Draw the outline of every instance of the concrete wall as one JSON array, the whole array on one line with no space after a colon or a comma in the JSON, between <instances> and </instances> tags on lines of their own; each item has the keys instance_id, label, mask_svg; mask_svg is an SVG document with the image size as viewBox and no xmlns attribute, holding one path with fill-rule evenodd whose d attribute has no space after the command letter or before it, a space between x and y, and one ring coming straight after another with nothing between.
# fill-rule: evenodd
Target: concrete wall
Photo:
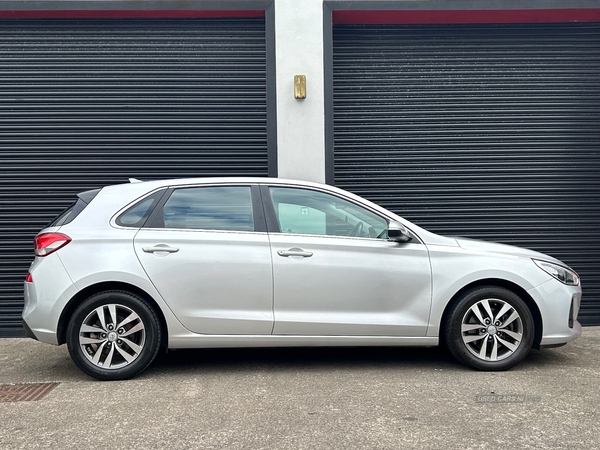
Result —
<instances>
[{"instance_id":1,"label":"concrete wall","mask_svg":"<svg viewBox=\"0 0 600 450\"><path fill-rule=\"evenodd\" d=\"M282 178L293 178L321 182L325 182L324 96L323 92L324 82L323 59L323 0L275 0L275 26L276 56L278 176ZM298 74L306 75L307 83L307 98L303 100L294 100L294 77Z\"/></svg>"}]
</instances>

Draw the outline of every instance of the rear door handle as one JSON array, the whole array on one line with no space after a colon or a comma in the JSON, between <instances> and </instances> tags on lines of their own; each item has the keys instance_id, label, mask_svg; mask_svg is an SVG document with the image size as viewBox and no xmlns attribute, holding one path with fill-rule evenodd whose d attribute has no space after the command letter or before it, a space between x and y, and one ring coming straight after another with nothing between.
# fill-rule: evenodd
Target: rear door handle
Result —
<instances>
[{"instance_id":1,"label":"rear door handle","mask_svg":"<svg viewBox=\"0 0 600 450\"><path fill-rule=\"evenodd\" d=\"M177 248L167 246L169 245L163 244L158 244L153 247L143 247L142 250L147 253L163 252L172 253L178 252L180 250Z\"/></svg>"},{"instance_id":2,"label":"rear door handle","mask_svg":"<svg viewBox=\"0 0 600 450\"><path fill-rule=\"evenodd\" d=\"M305 257L310 257L314 254L311 252L305 251L299 248L292 248L288 250L281 250L277 251L278 255L284 257L294 256Z\"/></svg>"}]
</instances>

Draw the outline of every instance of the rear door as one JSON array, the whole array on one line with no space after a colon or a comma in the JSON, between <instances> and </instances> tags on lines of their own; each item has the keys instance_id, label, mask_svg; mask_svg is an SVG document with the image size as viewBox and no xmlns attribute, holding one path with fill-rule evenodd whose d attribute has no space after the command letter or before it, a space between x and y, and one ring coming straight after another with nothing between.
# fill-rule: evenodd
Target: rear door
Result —
<instances>
[{"instance_id":1,"label":"rear door","mask_svg":"<svg viewBox=\"0 0 600 450\"><path fill-rule=\"evenodd\" d=\"M270 334L273 326L273 309L272 272L269 242L257 186L243 185L176 187L164 203L157 208L146 227L141 229L134 240L135 251L147 274L171 309L185 327L196 333L224 335L237 334Z\"/></svg>"}]
</instances>

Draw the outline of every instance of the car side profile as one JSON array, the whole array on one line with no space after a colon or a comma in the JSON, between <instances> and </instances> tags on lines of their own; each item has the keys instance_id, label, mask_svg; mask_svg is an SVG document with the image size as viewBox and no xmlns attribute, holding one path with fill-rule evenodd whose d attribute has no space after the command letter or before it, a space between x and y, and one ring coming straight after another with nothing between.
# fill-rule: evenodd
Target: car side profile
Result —
<instances>
[{"instance_id":1,"label":"car side profile","mask_svg":"<svg viewBox=\"0 0 600 450\"><path fill-rule=\"evenodd\" d=\"M145 370L161 349L239 347L319 346L435 346L443 342L458 361L478 370L507 370L522 361L532 348L560 346L582 334L577 316L581 300L579 276L564 263L541 253L505 245L437 235L421 228L375 204L339 188L315 183L267 178L204 178L128 183L80 193L77 202L34 238L35 258L26 277L23 323L29 337L57 346L66 343L73 361L84 373L101 380L127 379Z\"/></svg>"}]
</instances>

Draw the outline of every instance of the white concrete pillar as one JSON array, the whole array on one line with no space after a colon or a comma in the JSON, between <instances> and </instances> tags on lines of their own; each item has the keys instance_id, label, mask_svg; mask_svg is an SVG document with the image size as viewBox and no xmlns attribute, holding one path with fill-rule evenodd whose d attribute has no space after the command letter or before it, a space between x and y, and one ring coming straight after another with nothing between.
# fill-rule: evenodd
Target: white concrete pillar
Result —
<instances>
[{"instance_id":1,"label":"white concrete pillar","mask_svg":"<svg viewBox=\"0 0 600 450\"><path fill-rule=\"evenodd\" d=\"M323 0L275 0L275 28L276 62L278 177L321 182L325 181L324 97L323 42ZM294 75L306 75L307 96L305 100L294 100Z\"/></svg>"}]
</instances>

